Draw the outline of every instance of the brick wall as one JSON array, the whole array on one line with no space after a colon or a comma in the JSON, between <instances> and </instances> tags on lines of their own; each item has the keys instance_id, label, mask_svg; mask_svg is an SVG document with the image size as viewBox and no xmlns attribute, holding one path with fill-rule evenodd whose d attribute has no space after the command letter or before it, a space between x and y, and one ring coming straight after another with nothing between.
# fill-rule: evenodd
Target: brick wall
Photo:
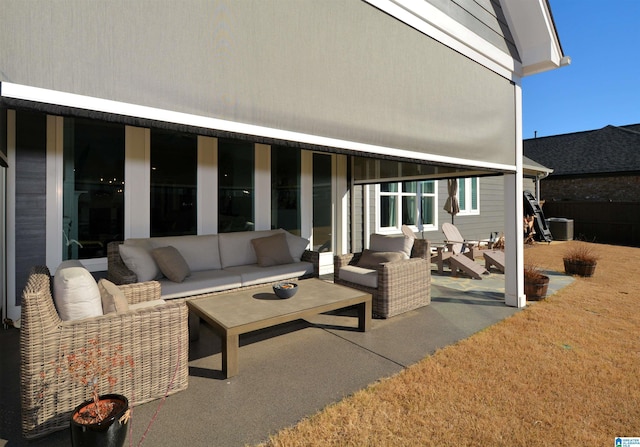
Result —
<instances>
[{"instance_id":1,"label":"brick wall","mask_svg":"<svg viewBox=\"0 0 640 447\"><path fill-rule=\"evenodd\" d=\"M581 178L555 178L551 177L541 180L540 192L540 199L548 201L576 200L579 201L603 201L626 202L636 202L640 201L640 175L626 176L591 177Z\"/></svg>"}]
</instances>

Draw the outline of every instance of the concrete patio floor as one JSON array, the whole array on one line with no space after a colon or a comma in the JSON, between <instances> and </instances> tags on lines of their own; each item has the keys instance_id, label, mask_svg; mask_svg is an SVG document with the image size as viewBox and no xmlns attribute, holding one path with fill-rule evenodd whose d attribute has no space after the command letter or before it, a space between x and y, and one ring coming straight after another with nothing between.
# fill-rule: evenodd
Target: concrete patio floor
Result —
<instances>
[{"instance_id":1,"label":"concrete patio floor","mask_svg":"<svg viewBox=\"0 0 640 447\"><path fill-rule=\"evenodd\" d=\"M221 371L220 340L205 324L201 325L200 340L190 343L189 386L187 390L167 398L144 442L146 446L244 446L264 441L272 434L301 420L380 379L391 376L431 354L438 349L455 343L518 312L504 304L504 275L493 272L481 280L432 275L432 305L385 320L374 320L370 331L363 333L357 331L357 320L349 311L302 320L241 336L240 373L231 379L223 379ZM19 331L15 329L0 330L1 363L0 368L0 446L69 446L69 430L51 434L39 440L25 442L20 435L19 365ZM137 444L158 406L159 400L135 408L133 414L133 446ZM560 273L550 273L549 295L572 282L572 278Z\"/></svg>"}]
</instances>

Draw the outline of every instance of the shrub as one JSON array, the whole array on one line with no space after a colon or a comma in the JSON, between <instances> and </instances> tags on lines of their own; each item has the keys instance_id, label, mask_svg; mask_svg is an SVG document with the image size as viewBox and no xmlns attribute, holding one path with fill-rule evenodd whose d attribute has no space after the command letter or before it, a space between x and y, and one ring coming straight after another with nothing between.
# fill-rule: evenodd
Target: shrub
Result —
<instances>
[{"instance_id":1,"label":"shrub","mask_svg":"<svg viewBox=\"0 0 640 447\"><path fill-rule=\"evenodd\" d=\"M592 246L583 243L576 245L574 245L565 252L563 259L565 261L576 263L595 264L599 258L595 252Z\"/></svg>"},{"instance_id":2,"label":"shrub","mask_svg":"<svg viewBox=\"0 0 640 447\"><path fill-rule=\"evenodd\" d=\"M540 280L546 278L546 275L544 275L538 266L530 264L526 265L525 264L524 273L525 280Z\"/></svg>"}]
</instances>

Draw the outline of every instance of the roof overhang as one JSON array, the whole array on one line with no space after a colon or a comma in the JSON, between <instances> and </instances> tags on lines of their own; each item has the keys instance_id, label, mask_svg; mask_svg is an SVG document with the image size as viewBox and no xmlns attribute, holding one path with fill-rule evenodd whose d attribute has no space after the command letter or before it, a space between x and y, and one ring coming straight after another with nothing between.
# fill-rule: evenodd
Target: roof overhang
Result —
<instances>
[{"instance_id":1,"label":"roof overhang","mask_svg":"<svg viewBox=\"0 0 640 447\"><path fill-rule=\"evenodd\" d=\"M564 54L558 35L549 4L547 0L502 0L502 5L522 61L522 76L526 76L555 69L570 64L571 59Z\"/></svg>"}]
</instances>

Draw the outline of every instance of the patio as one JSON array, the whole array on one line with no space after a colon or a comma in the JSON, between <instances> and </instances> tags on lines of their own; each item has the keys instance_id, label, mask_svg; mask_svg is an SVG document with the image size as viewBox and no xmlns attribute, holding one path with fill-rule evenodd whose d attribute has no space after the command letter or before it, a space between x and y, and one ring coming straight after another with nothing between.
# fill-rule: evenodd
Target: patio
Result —
<instances>
[{"instance_id":1,"label":"patio","mask_svg":"<svg viewBox=\"0 0 640 447\"><path fill-rule=\"evenodd\" d=\"M344 314L322 315L306 321L301 320L249 334L241 338L240 359L241 367L240 374L230 379L222 379L219 340L203 323L200 340L190 344L190 380L188 389L168 398L161 409L145 441L147 445L159 446L185 444L196 446L240 446L264 441L269 434L291 425L375 381L393 375L442 347L453 344L519 311L504 305L504 282L502 274L492 273L480 281L433 274L432 279L432 305L385 320L374 320L371 331L364 333L356 331L357 320ZM3 363L0 367L0 386L3 396L0 406L0 446L67 446L69 441L69 431L62 431L28 443L20 437L19 368L19 330L0 330ZM133 440L136 445L158 406L156 401L135 408L133 416ZM573 278L557 273L550 273L549 295L569 284ZM353 330L344 330L343 325L353 326Z\"/></svg>"}]
</instances>

